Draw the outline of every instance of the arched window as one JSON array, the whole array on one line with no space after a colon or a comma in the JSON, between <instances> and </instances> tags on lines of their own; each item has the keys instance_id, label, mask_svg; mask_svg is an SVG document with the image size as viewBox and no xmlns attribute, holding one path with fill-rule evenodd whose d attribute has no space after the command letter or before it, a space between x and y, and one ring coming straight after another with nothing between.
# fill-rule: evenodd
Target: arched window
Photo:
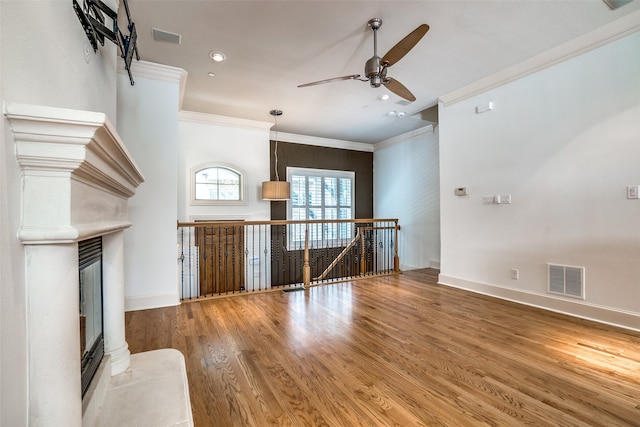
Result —
<instances>
[{"instance_id":1,"label":"arched window","mask_svg":"<svg viewBox=\"0 0 640 427\"><path fill-rule=\"evenodd\" d=\"M198 204L237 203L243 203L244 199L244 185L243 174L236 170L226 166L216 165L202 165L192 170L192 199L193 203Z\"/></svg>"}]
</instances>

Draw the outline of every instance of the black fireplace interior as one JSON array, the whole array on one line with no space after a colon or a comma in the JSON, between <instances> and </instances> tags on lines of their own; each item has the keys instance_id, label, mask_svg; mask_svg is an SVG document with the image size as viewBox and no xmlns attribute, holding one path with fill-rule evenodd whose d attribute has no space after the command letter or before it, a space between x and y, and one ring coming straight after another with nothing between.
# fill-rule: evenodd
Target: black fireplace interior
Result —
<instances>
[{"instance_id":1,"label":"black fireplace interior","mask_svg":"<svg viewBox=\"0 0 640 427\"><path fill-rule=\"evenodd\" d=\"M95 237L78 243L79 257L79 281L80 305L79 309L80 321L81 373L82 396L84 396L94 375L101 362L104 352L103 314L102 299L102 237Z\"/></svg>"}]
</instances>

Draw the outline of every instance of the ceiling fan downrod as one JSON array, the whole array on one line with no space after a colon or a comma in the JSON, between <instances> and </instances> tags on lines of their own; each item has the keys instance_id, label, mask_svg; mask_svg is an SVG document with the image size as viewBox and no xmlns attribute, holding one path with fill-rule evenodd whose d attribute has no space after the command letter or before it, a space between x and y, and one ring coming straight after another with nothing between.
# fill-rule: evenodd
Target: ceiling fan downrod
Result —
<instances>
[{"instance_id":1,"label":"ceiling fan downrod","mask_svg":"<svg viewBox=\"0 0 640 427\"><path fill-rule=\"evenodd\" d=\"M374 18L368 21L368 26L372 29L374 37L374 56L367 61L365 65L365 75L370 83L371 87L378 88L383 84L386 76L386 67L382 66L381 59L377 54L377 30L382 26L382 20L379 18Z\"/></svg>"}]
</instances>

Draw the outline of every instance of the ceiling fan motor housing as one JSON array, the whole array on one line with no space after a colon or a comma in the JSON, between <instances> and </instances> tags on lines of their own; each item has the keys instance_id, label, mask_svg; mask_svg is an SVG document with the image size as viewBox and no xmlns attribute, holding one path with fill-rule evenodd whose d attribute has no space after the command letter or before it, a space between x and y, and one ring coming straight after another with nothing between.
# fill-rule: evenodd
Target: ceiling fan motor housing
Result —
<instances>
[{"instance_id":1,"label":"ceiling fan motor housing","mask_svg":"<svg viewBox=\"0 0 640 427\"><path fill-rule=\"evenodd\" d=\"M365 67L365 76L369 79L371 87L377 88L383 83L386 76L386 67L381 66L381 59L379 56L375 55L366 62Z\"/></svg>"}]
</instances>

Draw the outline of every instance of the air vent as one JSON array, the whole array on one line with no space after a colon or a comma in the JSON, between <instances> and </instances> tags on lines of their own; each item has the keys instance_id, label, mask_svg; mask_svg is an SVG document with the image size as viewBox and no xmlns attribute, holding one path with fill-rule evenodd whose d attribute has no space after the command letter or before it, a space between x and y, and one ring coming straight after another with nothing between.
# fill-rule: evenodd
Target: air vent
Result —
<instances>
[{"instance_id":1,"label":"air vent","mask_svg":"<svg viewBox=\"0 0 640 427\"><path fill-rule=\"evenodd\" d=\"M581 299L584 299L584 281L585 271L584 267L580 267L552 264L548 264L548 292Z\"/></svg>"},{"instance_id":2,"label":"air vent","mask_svg":"<svg viewBox=\"0 0 640 427\"><path fill-rule=\"evenodd\" d=\"M155 28L152 28L152 33L154 40L158 41L162 41L177 44L181 44L181 35L179 34L173 33L163 30Z\"/></svg>"},{"instance_id":3,"label":"air vent","mask_svg":"<svg viewBox=\"0 0 640 427\"><path fill-rule=\"evenodd\" d=\"M606 5L612 10L614 10L631 2L633 0L603 0Z\"/></svg>"},{"instance_id":4,"label":"air vent","mask_svg":"<svg viewBox=\"0 0 640 427\"><path fill-rule=\"evenodd\" d=\"M411 104L411 102L403 99L404 100L400 100L395 103L402 106L407 106Z\"/></svg>"}]
</instances>

